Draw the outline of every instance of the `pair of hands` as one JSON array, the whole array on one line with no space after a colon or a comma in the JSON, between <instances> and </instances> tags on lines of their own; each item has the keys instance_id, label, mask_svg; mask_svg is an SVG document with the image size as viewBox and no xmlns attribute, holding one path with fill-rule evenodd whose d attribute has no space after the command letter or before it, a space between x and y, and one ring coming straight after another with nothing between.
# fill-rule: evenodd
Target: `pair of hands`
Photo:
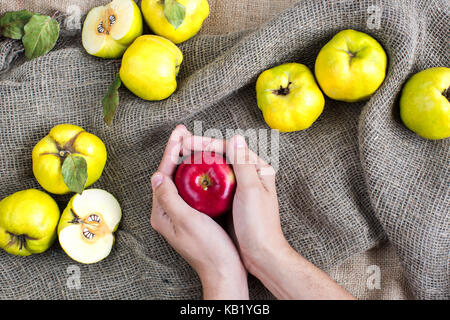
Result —
<instances>
[{"instance_id":1,"label":"pair of hands","mask_svg":"<svg viewBox=\"0 0 450 320\"><path fill-rule=\"evenodd\" d=\"M354 299L351 295L330 278L321 270L298 254L286 241L281 228L275 182L275 171L246 146L244 137L236 136L226 141L203 137L193 136L184 126L179 125L172 133L157 172L153 174L151 181L153 192L153 206L151 216L151 224L168 242L193 268L198 274L203 286L204 299L248 299L247 271L259 279L278 299ZM225 153L233 168L237 182L236 192L233 200L232 215L228 215L225 228L208 216L190 207L179 195L172 178L177 167L179 158L198 151L214 151L218 153Z\"/></svg>"},{"instance_id":2,"label":"pair of hands","mask_svg":"<svg viewBox=\"0 0 450 320\"><path fill-rule=\"evenodd\" d=\"M272 251L282 250L288 246L281 229L275 183L275 170L249 150L243 137L236 136L227 141L194 136L182 125L178 125L172 133L157 172L152 176L153 202L151 224L168 242L196 271L202 283L205 298L234 299L248 299L247 271L257 274L259 264L264 263L265 253ZM236 192L233 203L232 213L225 222L225 229L210 217L190 207L180 196L172 179L180 157L197 151L213 151L226 154L233 167L237 182Z\"/></svg>"}]
</instances>

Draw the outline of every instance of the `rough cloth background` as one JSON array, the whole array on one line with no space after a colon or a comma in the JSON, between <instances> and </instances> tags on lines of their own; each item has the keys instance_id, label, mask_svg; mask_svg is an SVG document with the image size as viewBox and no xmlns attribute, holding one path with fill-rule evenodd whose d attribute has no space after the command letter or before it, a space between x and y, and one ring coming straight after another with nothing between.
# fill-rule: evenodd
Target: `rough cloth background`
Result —
<instances>
[{"instance_id":1,"label":"rough cloth background","mask_svg":"<svg viewBox=\"0 0 450 320\"><path fill-rule=\"evenodd\" d=\"M115 249L109 258L93 266L78 265L81 269L81 289L70 290L65 283L68 278L67 267L74 264L57 245L46 253L22 259L1 253L0 298L200 298L201 289L195 274L148 225L148 213L151 207L151 191L148 181L149 175L156 168L169 133L176 123L182 122L192 129L194 120L203 120L203 128L267 128L254 101L254 81L262 70L286 61L298 61L312 68L318 51L337 31L348 27L370 33L382 43L390 59L388 75L382 88L366 103L348 104L327 100L324 113L312 128L304 132L280 135L280 167L278 183L283 228L290 243L301 253L326 270L347 288L355 288L355 283L345 281L344 273L357 271L353 260L362 261L360 254L389 238L404 267L409 289L416 298L448 298L449 231L448 202L448 140L434 142L422 140L404 128L399 119L397 100L404 81L413 73L428 67L448 64L448 6L446 2L412 1L347 1L300 2L257 30L218 36L200 35L180 46L185 56L177 93L162 103L144 102L123 89L119 113L112 129L103 126L100 100L120 64L89 57L80 46L78 38L62 39L57 48L43 58L25 63L16 42L4 40L0 43L0 69L9 69L0 75L1 172L0 198L25 187L38 187L31 173L31 148L54 125L61 122L76 123L101 137L108 145L109 159L103 178L94 186L103 187L117 196L124 209L124 219L119 230ZM264 21L257 9L275 14L287 1L272 1L273 5L251 5L249 0L236 20L251 21L233 24L237 31ZM252 298L271 298L270 294L254 279L250 280ZM375 7L382 10L380 28L369 28L368 20ZM230 24L228 18L214 20L209 17L204 29ZM224 4L213 2L211 15ZM68 198L57 197L62 207ZM364 297L367 292L353 291L357 296ZM21 4L22 8L34 9L30 0L30 6ZM349 257L338 269L337 264ZM242 19L245 14L253 19ZM388 261L397 267L396 261Z\"/></svg>"}]
</instances>

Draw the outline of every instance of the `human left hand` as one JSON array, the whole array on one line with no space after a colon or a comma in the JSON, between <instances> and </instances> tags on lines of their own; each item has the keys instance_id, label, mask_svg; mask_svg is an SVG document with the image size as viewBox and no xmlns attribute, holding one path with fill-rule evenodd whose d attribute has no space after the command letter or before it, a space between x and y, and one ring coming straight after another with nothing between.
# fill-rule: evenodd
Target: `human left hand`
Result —
<instances>
[{"instance_id":1,"label":"human left hand","mask_svg":"<svg viewBox=\"0 0 450 320\"><path fill-rule=\"evenodd\" d=\"M188 262L197 273L202 282L204 299L248 299L247 273L241 261L238 251L230 237L218 223L208 216L190 207L179 195L172 178L177 166L179 157L189 151L183 148L183 139L191 138L191 134L184 126L180 125L172 132L158 170L153 174L151 181L153 192L153 204L151 216L151 224L154 229L161 234L176 251Z\"/></svg>"}]
</instances>

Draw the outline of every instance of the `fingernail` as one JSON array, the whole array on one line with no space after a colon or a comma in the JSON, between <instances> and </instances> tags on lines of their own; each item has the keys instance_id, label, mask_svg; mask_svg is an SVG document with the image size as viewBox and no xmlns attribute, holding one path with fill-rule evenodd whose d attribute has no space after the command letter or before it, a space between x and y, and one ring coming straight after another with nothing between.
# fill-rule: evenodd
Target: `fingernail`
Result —
<instances>
[{"instance_id":1,"label":"fingernail","mask_svg":"<svg viewBox=\"0 0 450 320\"><path fill-rule=\"evenodd\" d=\"M245 138L241 136L236 136L235 141L235 147L241 149L239 148L244 148L246 145Z\"/></svg>"},{"instance_id":2,"label":"fingernail","mask_svg":"<svg viewBox=\"0 0 450 320\"><path fill-rule=\"evenodd\" d=\"M186 125L180 124L178 124L176 127L177 130L186 130L188 129L184 126Z\"/></svg>"},{"instance_id":3,"label":"fingernail","mask_svg":"<svg viewBox=\"0 0 450 320\"><path fill-rule=\"evenodd\" d=\"M162 182L163 181L163 177L162 174L158 173L156 173L152 176L151 181L151 183L153 190L157 188Z\"/></svg>"}]
</instances>

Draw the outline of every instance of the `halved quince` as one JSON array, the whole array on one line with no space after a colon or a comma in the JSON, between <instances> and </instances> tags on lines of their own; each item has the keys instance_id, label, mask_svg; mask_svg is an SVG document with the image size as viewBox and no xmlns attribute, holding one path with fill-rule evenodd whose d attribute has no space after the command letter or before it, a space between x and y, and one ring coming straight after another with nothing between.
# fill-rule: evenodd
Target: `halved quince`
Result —
<instances>
[{"instance_id":1,"label":"halved quince","mask_svg":"<svg viewBox=\"0 0 450 320\"><path fill-rule=\"evenodd\" d=\"M104 58L118 58L122 56L126 49L138 36L142 35L143 29L143 19L139 8L133 0L115 0L105 6L101 6L91 9L86 18L83 25L82 36L82 42L83 46L88 53L92 55Z\"/></svg>"},{"instance_id":2,"label":"halved quince","mask_svg":"<svg viewBox=\"0 0 450 320\"><path fill-rule=\"evenodd\" d=\"M122 215L120 205L113 195L106 191L101 189L89 189L72 197L62 215L58 227L58 236L60 244L64 251L73 259L81 263L88 264L99 262L109 255L113 246L115 239L114 234L119 224Z\"/></svg>"}]
</instances>

